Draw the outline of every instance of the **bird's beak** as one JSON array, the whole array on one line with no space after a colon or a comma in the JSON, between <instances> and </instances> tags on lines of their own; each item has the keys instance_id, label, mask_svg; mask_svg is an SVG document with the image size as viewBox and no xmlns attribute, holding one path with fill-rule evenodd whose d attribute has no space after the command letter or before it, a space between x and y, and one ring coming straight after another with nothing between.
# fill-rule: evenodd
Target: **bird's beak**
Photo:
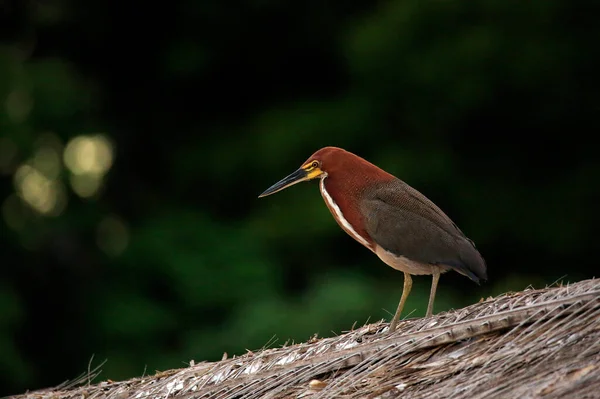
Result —
<instances>
[{"instance_id":1,"label":"bird's beak","mask_svg":"<svg viewBox=\"0 0 600 399\"><path fill-rule=\"evenodd\" d=\"M267 196L275 193L293 185L313 178L305 169L301 168L294 172L273 185L259 195L259 198Z\"/></svg>"}]
</instances>

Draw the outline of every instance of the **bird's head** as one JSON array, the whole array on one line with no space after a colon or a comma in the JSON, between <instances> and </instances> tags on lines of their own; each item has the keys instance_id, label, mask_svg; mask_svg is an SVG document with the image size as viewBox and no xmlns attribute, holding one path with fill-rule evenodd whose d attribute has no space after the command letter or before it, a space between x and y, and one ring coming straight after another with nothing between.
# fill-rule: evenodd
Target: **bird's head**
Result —
<instances>
[{"instance_id":1,"label":"bird's head","mask_svg":"<svg viewBox=\"0 0 600 399\"><path fill-rule=\"evenodd\" d=\"M353 158L359 158L354 155L340 148L334 147L324 147L313 154L295 171L270 187L258 196L261 198L273 194L298 183L314 179L327 177L330 172L335 171L346 161Z\"/></svg>"}]
</instances>

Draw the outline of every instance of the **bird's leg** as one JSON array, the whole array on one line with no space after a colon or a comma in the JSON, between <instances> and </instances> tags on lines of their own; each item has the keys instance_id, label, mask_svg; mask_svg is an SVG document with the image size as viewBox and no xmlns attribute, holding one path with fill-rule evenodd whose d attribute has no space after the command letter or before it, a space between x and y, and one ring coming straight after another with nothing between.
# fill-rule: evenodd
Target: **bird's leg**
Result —
<instances>
[{"instance_id":1,"label":"bird's leg","mask_svg":"<svg viewBox=\"0 0 600 399\"><path fill-rule=\"evenodd\" d=\"M426 318L432 316L434 302L438 283L439 281L440 276L440 272L436 270L433 274L432 283L429 301L426 314Z\"/></svg>"},{"instance_id":2,"label":"bird's leg","mask_svg":"<svg viewBox=\"0 0 600 399\"><path fill-rule=\"evenodd\" d=\"M411 290L412 286L412 279L409 273L404 272L404 283L402 295L398 306L395 315L390 323L389 330L390 333L395 331L396 327L407 298Z\"/></svg>"}]
</instances>

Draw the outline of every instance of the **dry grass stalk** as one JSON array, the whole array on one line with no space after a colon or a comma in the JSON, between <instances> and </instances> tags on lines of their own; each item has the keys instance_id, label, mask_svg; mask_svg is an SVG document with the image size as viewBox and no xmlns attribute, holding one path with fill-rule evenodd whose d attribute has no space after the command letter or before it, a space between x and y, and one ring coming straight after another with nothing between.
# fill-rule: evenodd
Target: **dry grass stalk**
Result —
<instances>
[{"instance_id":1,"label":"dry grass stalk","mask_svg":"<svg viewBox=\"0 0 600 399\"><path fill-rule=\"evenodd\" d=\"M503 295L459 310L439 314L431 318L403 321L393 335L382 334L388 325L381 322L365 326L334 338L312 339L308 342L282 348L268 349L211 363L199 363L183 369L169 371L121 382L102 382L95 385L65 386L18 395L16 399L84 399L249 398L415 398L572 398L600 397L600 280L587 280L575 284ZM85 376L75 383L86 383L89 379Z\"/></svg>"}]
</instances>

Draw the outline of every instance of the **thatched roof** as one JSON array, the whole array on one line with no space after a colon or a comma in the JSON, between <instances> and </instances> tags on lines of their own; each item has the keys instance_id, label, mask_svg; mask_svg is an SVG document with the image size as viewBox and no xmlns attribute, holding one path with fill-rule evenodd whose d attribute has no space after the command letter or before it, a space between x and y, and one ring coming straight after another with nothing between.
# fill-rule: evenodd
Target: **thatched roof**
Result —
<instances>
[{"instance_id":1,"label":"thatched roof","mask_svg":"<svg viewBox=\"0 0 600 399\"><path fill-rule=\"evenodd\" d=\"M52 398L56 399L197 398L405 398L571 398L600 397L600 281L595 279L558 287L507 294L462 309L438 314L431 318L402 321L394 334L385 334L387 323L370 324L335 338L315 339L305 343L257 352L216 362L207 362L131 380L33 392L15 397L21 399Z\"/></svg>"}]
</instances>

